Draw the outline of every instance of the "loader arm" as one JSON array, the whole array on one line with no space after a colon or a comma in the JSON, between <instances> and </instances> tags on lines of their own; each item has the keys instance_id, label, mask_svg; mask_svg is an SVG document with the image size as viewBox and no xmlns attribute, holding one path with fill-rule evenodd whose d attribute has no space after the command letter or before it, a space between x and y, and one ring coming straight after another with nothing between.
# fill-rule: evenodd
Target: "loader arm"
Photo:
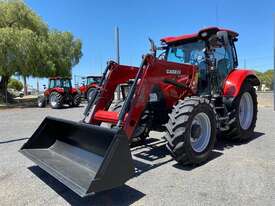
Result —
<instances>
[{"instance_id":1,"label":"loader arm","mask_svg":"<svg viewBox=\"0 0 275 206\"><path fill-rule=\"evenodd\" d=\"M99 115L99 119L97 119L96 115L99 111L99 114L104 112L108 110L110 105L113 101L114 95L116 89L119 84L127 83L130 79L134 79L138 71L137 67L122 65L116 64L118 63L113 63L110 67L105 81L104 82L104 83L100 89L100 94L95 106L95 107L92 112L89 122L91 124L98 124L101 122L100 119L100 115ZM114 115L113 115L109 113L111 120Z\"/></svg>"},{"instance_id":2,"label":"loader arm","mask_svg":"<svg viewBox=\"0 0 275 206\"><path fill-rule=\"evenodd\" d=\"M139 121L139 120L149 101L150 94L154 87L158 87L164 96L166 106L170 108L180 99L184 98L186 95L190 95L195 93L196 84L194 79L197 70L196 66L171 62L168 62L163 60L159 60L150 55L147 55L143 65L141 65L140 70L140 76L136 77L137 79L137 83L136 88L130 88L134 90L133 98L130 97L129 105L125 105L125 108L130 108L125 115L125 123L123 128L128 138L131 139L133 133ZM172 80L176 82L180 85L184 85L184 87L180 87L166 82L164 81L168 79Z\"/></svg>"},{"instance_id":3,"label":"loader arm","mask_svg":"<svg viewBox=\"0 0 275 206\"><path fill-rule=\"evenodd\" d=\"M128 138L131 139L133 132L137 126L140 118L147 106L150 99L150 95L154 88L157 88L163 94L163 99L159 101L164 101L166 107L171 109L178 99L182 99L188 95L196 94L197 83L196 79L197 67L193 65L176 63L157 59L151 55L147 55L143 60L140 68L130 66L115 64L112 65L106 78L105 82L102 86L99 97L91 116L89 123L98 125L103 122L111 123L115 125L119 122L118 126L122 126ZM135 77L135 82L132 86L120 113L108 111L110 105L113 100L115 90L119 84L126 83Z\"/></svg>"}]
</instances>

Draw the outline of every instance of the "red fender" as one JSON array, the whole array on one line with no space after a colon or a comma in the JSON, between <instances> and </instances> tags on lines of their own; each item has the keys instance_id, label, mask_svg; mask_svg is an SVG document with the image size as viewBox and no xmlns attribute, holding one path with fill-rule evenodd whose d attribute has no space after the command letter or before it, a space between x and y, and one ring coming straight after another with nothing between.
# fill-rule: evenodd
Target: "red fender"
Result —
<instances>
[{"instance_id":1,"label":"red fender","mask_svg":"<svg viewBox=\"0 0 275 206\"><path fill-rule=\"evenodd\" d=\"M70 94L74 94L78 93L77 89L75 88L70 88L69 92Z\"/></svg>"},{"instance_id":2,"label":"red fender","mask_svg":"<svg viewBox=\"0 0 275 206\"><path fill-rule=\"evenodd\" d=\"M224 84L223 91L223 95L229 97L236 97L239 93L244 81L247 79L250 79L253 86L258 86L260 83L259 79L256 77L256 73L255 72L251 70L239 69L234 69L227 77Z\"/></svg>"},{"instance_id":3,"label":"red fender","mask_svg":"<svg viewBox=\"0 0 275 206\"><path fill-rule=\"evenodd\" d=\"M49 96L52 92L64 93L64 89L59 87L54 87L56 88L47 89L44 93L45 96Z\"/></svg>"}]
</instances>

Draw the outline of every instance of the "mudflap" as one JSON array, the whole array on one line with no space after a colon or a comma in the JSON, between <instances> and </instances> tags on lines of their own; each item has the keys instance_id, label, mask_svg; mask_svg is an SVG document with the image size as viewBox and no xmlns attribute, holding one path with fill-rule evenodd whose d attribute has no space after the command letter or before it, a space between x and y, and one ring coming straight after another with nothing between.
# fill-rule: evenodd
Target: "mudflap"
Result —
<instances>
[{"instance_id":1,"label":"mudflap","mask_svg":"<svg viewBox=\"0 0 275 206\"><path fill-rule=\"evenodd\" d=\"M123 185L129 179L134 175L134 167L127 136L124 133L122 129L115 128L111 129L93 125L81 123L50 117L46 117L39 127L31 137L22 147L19 151L34 162L40 167L57 179L76 193L82 197Z\"/></svg>"}]
</instances>

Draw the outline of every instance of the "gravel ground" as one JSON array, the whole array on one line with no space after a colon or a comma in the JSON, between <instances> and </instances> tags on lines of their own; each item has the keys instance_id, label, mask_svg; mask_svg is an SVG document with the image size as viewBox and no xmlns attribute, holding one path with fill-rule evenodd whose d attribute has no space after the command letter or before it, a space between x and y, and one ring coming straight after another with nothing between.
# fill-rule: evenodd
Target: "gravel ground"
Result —
<instances>
[{"instance_id":1,"label":"gravel ground","mask_svg":"<svg viewBox=\"0 0 275 206\"><path fill-rule=\"evenodd\" d=\"M163 133L151 132L147 145L131 149L135 160L136 170L136 175L123 186L109 191L104 192L82 199L20 154L18 150L27 139L35 130L46 115L79 121L84 107L70 109L54 110L49 108L39 109L40 108L8 109L0 111L0 205L109 205L224 205L275 205L275 126L275 113L269 108L260 108L258 118L256 132L251 141L243 144L220 140L213 151L211 160L200 167L183 167L178 165L170 157L166 150L162 139Z\"/></svg>"},{"instance_id":2,"label":"gravel ground","mask_svg":"<svg viewBox=\"0 0 275 206\"><path fill-rule=\"evenodd\" d=\"M273 102L274 96L273 98L273 93L272 91L270 92L257 92L258 100L258 104L263 107L273 107Z\"/></svg>"}]
</instances>

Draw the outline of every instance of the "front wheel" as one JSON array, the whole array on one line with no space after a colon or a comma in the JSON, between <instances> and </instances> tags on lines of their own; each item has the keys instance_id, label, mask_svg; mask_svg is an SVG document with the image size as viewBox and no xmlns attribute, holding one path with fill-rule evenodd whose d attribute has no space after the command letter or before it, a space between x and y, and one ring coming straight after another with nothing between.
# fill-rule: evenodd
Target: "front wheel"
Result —
<instances>
[{"instance_id":1,"label":"front wheel","mask_svg":"<svg viewBox=\"0 0 275 206\"><path fill-rule=\"evenodd\" d=\"M51 108L56 109L60 109L63 105L63 95L57 92L52 92L49 97L49 101Z\"/></svg>"},{"instance_id":2,"label":"front wheel","mask_svg":"<svg viewBox=\"0 0 275 206\"><path fill-rule=\"evenodd\" d=\"M46 97L44 96L39 96L37 102L38 107L41 108L45 107L46 105Z\"/></svg>"},{"instance_id":3,"label":"front wheel","mask_svg":"<svg viewBox=\"0 0 275 206\"><path fill-rule=\"evenodd\" d=\"M45 96L39 96L37 100L37 106L40 108L42 108L46 106L47 101Z\"/></svg>"},{"instance_id":4,"label":"front wheel","mask_svg":"<svg viewBox=\"0 0 275 206\"><path fill-rule=\"evenodd\" d=\"M216 139L216 115L212 105L209 100L204 98L198 97L188 97L183 100L180 100L169 115L169 120L167 124L166 123L167 133L166 132L167 147L173 157L177 162L183 165L192 164L199 164L206 161L209 157L214 146Z\"/></svg>"},{"instance_id":5,"label":"front wheel","mask_svg":"<svg viewBox=\"0 0 275 206\"><path fill-rule=\"evenodd\" d=\"M230 108L231 116L230 114L231 121L229 126L229 130L226 131L222 133L222 136L229 139L237 139L243 141L244 141L252 137L256 125L257 117L257 97L256 92L254 88L249 82L245 82L241 89L240 93L239 94L234 100L231 105Z\"/></svg>"}]
</instances>

